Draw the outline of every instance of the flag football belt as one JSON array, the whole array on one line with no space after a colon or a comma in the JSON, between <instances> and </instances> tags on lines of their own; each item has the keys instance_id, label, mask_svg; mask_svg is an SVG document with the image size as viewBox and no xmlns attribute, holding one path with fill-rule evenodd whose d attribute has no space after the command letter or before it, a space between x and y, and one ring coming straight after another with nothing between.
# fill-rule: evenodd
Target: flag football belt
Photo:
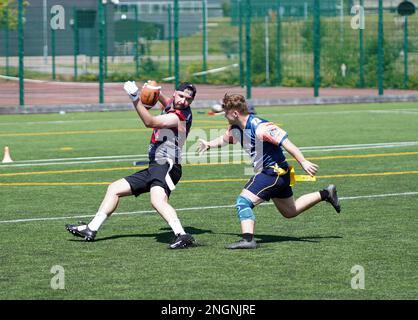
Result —
<instances>
[{"instance_id":1,"label":"flag football belt","mask_svg":"<svg viewBox=\"0 0 418 320\"><path fill-rule=\"evenodd\" d=\"M169 165L169 168L165 177L165 178L167 185L172 192L175 188L176 188L169 174L172 169L174 164L172 160L168 158L167 161Z\"/></svg>"},{"instance_id":2,"label":"flag football belt","mask_svg":"<svg viewBox=\"0 0 418 320\"><path fill-rule=\"evenodd\" d=\"M276 172L278 176L286 175L289 171L290 175L290 186L294 186L297 180L298 181L316 181L316 177L312 177L308 175L297 175L296 176L295 171L293 166L288 166L288 169L286 170L278 166L278 164L274 164L276 165L270 167Z\"/></svg>"}]
</instances>

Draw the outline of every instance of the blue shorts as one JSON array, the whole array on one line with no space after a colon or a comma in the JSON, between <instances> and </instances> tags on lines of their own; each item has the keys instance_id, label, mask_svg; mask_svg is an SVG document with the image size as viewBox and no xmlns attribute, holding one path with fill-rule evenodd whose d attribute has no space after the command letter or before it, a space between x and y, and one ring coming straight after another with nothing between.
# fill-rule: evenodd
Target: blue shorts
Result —
<instances>
[{"instance_id":1,"label":"blue shorts","mask_svg":"<svg viewBox=\"0 0 418 320\"><path fill-rule=\"evenodd\" d=\"M290 172L280 176L275 172L273 168L264 168L263 170L252 177L247 183L244 188L262 199L268 201L272 198L288 198L294 195L290 184ZM288 167L286 162L280 166L287 171Z\"/></svg>"}]
</instances>

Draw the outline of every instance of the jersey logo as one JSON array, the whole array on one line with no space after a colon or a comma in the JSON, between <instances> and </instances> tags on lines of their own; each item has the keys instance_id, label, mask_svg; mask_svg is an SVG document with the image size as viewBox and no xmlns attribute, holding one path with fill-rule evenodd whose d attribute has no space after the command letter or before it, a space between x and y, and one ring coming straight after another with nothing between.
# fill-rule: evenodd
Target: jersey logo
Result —
<instances>
[{"instance_id":1,"label":"jersey logo","mask_svg":"<svg viewBox=\"0 0 418 320\"><path fill-rule=\"evenodd\" d=\"M262 122L262 120L258 118L254 118L251 120L251 124L254 126L256 126Z\"/></svg>"}]
</instances>

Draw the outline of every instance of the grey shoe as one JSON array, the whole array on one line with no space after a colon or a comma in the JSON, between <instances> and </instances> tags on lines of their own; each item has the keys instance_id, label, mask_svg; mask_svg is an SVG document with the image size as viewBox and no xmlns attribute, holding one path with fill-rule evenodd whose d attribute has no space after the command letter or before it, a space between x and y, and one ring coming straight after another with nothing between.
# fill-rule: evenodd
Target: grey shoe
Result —
<instances>
[{"instance_id":1,"label":"grey shoe","mask_svg":"<svg viewBox=\"0 0 418 320\"><path fill-rule=\"evenodd\" d=\"M330 184L326 189L329 193L329 195L325 201L329 202L334 208L338 214L339 213L341 212L340 202L337 193L336 187L334 184Z\"/></svg>"},{"instance_id":2,"label":"grey shoe","mask_svg":"<svg viewBox=\"0 0 418 320\"><path fill-rule=\"evenodd\" d=\"M66 224L65 226L66 230L73 234L75 236L81 237L85 239L87 241L94 241L97 231L93 231L89 229L87 225L85 229L81 230L78 229L79 225ZM83 224L80 225L84 225L84 222Z\"/></svg>"},{"instance_id":3,"label":"grey shoe","mask_svg":"<svg viewBox=\"0 0 418 320\"><path fill-rule=\"evenodd\" d=\"M238 241L226 246L225 248L228 249L255 249L257 246L257 244L255 240L253 239L252 241L248 241L244 239L242 239Z\"/></svg>"}]
</instances>

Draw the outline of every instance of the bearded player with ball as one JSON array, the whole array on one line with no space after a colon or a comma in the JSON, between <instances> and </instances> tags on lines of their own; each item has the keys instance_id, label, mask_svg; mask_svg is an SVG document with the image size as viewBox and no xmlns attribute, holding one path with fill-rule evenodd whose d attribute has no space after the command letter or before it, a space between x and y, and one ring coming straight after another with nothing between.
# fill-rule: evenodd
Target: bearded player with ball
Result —
<instances>
[{"instance_id":1,"label":"bearded player with ball","mask_svg":"<svg viewBox=\"0 0 418 320\"><path fill-rule=\"evenodd\" d=\"M104 222L116 209L120 198L133 195L138 196L144 193L150 192L150 199L153 207L169 225L173 230L175 237L174 241L169 245L170 249L186 248L194 244L194 238L185 232L175 210L168 202L171 191L175 189L175 185L179 182L182 174L181 160L182 156L182 148L192 125L192 114L190 106L196 96L196 89L194 85L189 83L181 83L170 98L165 97L161 92L161 87L154 81L149 81L144 84L140 93L134 81L127 81L124 85L125 90L132 101L133 105L142 121L147 128L153 128L151 139L148 149L149 161L149 167L112 183L108 187L106 194L95 216L90 223L78 225L66 224L66 229L72 234L83 238L87 241L94 241L98 230ZM162 103L162 111L160 115L154 116L148 111L158 102Z\"/></svg>"}]
</instances>

